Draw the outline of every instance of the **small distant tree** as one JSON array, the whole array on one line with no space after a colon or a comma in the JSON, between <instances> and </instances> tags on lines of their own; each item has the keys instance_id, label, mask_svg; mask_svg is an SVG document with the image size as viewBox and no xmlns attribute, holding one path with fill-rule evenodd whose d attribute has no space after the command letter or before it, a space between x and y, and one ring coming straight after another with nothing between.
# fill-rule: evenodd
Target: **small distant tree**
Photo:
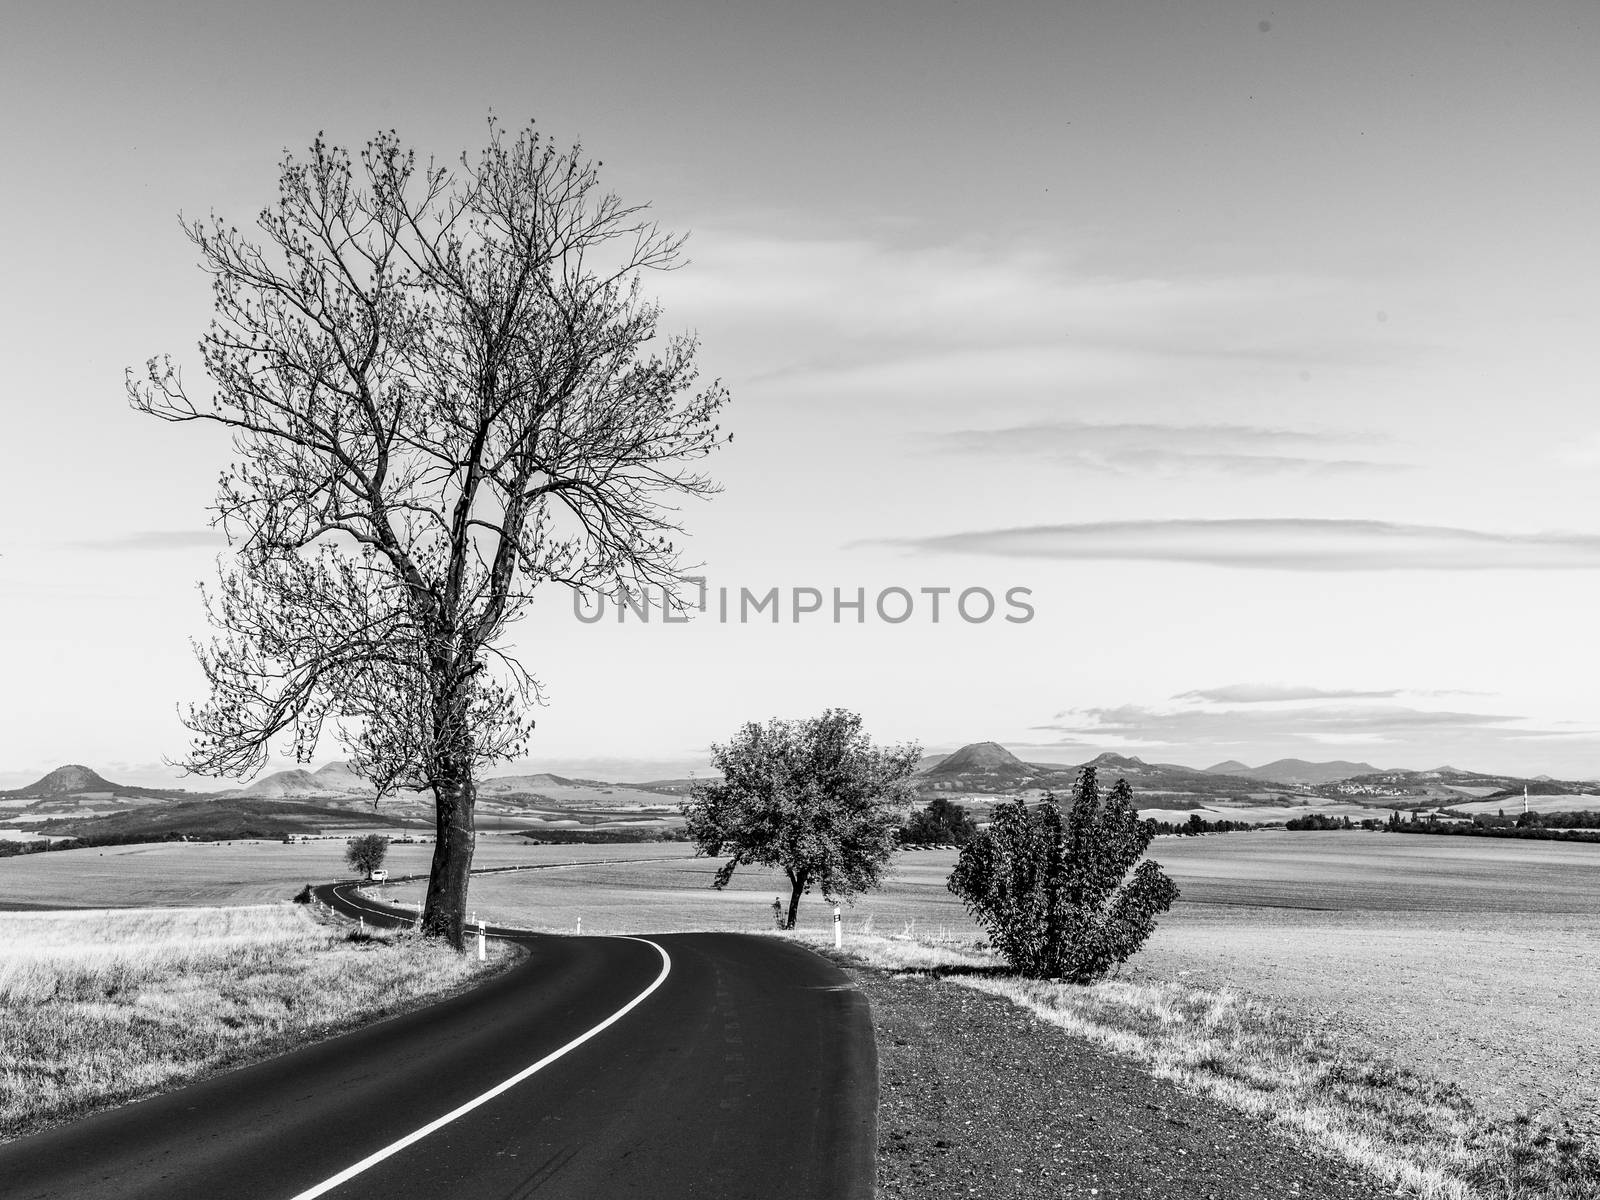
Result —
<instances>
[{"instance_id":1,"label":"small distant tree","mask_svg":"<svg viewBox=\"0 0 1600 1200\"><path fill-rule=\"evenodd\" d=\"M965 846L947 885L990 934L993 945L1025 976L1090 983L1135 953L1154 930L1156 917L1168 910L1179 895L1178 888L1153 861L1140 861L1154 834L1154 823L1139 820L1127 781L1119 780L1108 795L1101 796L1094 767L1085 767L1070 805L1064 811L1052 794L1031 811L1021 799L995 809L990 827Z\"/></svg>"},{"instance_id":2,"label":"small distant tree","mask_svg":"<svg viewBox=\"0 0 1600 1200\"><path fill-rule=\"evenodd\" d=\"M389 842L387 837L377 834L368 834L351 838L348 842L345 857L347 863L352 869L363 872L370 879L373 872L380 868L385 860Z\"/></svg>"},{"instance_id":3,"label":"small distant tree","mask_svg":"<svg viewBox=\"0 0 1600 1200\"><path fill-rule=\"evenodd\" d=\"M912 845L943 844L965 845L978 831L978 826L963 806L940 797L934 799L924 808L911 814L899 835L901 843Z\"/></svg>"},{"instance_id":4,"label":"small distant tree","mask_svg":"<svg viewBox=\"0 0 1600 1200\"><path fill-rule=\"evenodd\" d=\"M801 896L814 887L832 900L845 900L874 888L895 847L900 811L909 801L910 781L921 750L915 743L889 748L873 747L857 713L829 708L818 718L747 723L729 743L712 746L712 762L722 779L697 785L683 809L689 835L703 856L732 855L716 873L712 887L724 889L739 865L760 865L784 870L792 888L784 928L794 928Z\"/></svg>"}]
</instances>

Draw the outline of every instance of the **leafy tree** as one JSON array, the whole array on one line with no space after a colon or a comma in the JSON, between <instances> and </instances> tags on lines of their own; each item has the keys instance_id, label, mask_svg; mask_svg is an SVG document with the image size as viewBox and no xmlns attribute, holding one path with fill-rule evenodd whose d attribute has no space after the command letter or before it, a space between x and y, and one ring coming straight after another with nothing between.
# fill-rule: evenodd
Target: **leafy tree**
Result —
<instances>
[{"instance_id":1,"label":"leafy tree","mask_svg":"<svg viewBox=\"0 0 1600 1200\"><path fill-rule=\"evenodd\" d=\"M386 857L389 841L387 837L379 834L358 835L348 840L345 856L347 864L354 870L363 872L369 880L373 872L381 868Z\"/></svg>"},{"instance_id":2,"label":"leafy tree","mask_svg":"<svg viewBox=\"0 0 1600 1200\"><path fill-rule=\"evenodd\" d=\"M421 926L459 947L475 833L476 779L485 765L522 754L540 687L509 651L505 634L545 580L593 591L652 588L680 608L677 503L719 490L691 466L725 441L715 420L727 397L720 383L695 391L697 343L687 336L656 341L659 307L640 294L643 273L678 265L681 242L600 188L594 164L527 127L509 142L492 120L486 148L452 168L420 163L392 132L378 135L356 157L317 138L307 159L284 158L277 200L259 213L255 239L217 216L183 224L212 280L214 316L198 347L210 394L194 395L170 358L127 373L132 407L170 422L208 422L229 432L236 459L220 481L216 512L234 553L207 605L217 636L197 652L212 694L185 717L194 738L186 766L200 774L249 776L281 736L303 762L330 731L379 797L399 787L434 795L437 839Z\"/></svg>"},{"instance_id":3,"label":"leafy tree","mask_svg":"<svg viewBox=\"0 0 1600 1200\"><path fill-rule=\"evenodd\" d=\"M978 825L962 806L941 797L934 799L924 808L911 814L898 836L903 844L923 845L930 844L946 844L965 845L978 831Z\"/></svg>"},{"instance_id":4,"label":"leafy tree","mask_svg":"<svg viewBox=\"0 0 1600 1200\"><path fill-rule=\"evenodd\" d=\"M722 779L697 785L682 810L699 854L732 857L716 871L713 887L724 888L739 865L753 864L783 869L792 887L785 928L794 928L801 895L814 887L831 899L846 899L875 887L895 845L900 809L909 801L909 782L921 751L915 743L891 748L873 747L858 715L843 709L827 709L820 717L746 724L730 742L712 746L712 762Z\"/></svg>"},{"instance_id":5,"label":"leafy tree","mask_svg":"<svg viewBox=\"0 0 1600 1200\"><path fill-rule=\"evenodd\" d=\"M1021 799L995 809L989 828L965 846L947 885L991 935L992 943L1023 976L1091 982L1135 953L1155 929L1155 919L1175 902L1179 889L1153 861L1139 862L1153 836L1153 823L1139 821L1128 783L1120 779L1107 796L1100 794L1095 767L1084 767L1069 807L1063 810L1052 794L1031 811Z\"/></svg>"}]
</instances>

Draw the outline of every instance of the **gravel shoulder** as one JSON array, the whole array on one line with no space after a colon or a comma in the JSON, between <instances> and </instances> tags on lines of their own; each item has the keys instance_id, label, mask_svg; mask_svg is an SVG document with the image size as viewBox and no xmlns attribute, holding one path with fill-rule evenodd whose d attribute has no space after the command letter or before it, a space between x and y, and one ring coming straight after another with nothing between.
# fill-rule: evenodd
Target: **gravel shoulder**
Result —
<instances>
[{"instance_id":1,"label":"gravel shoulder","mask_svg":"<svg viewBox=\"0 0 1600 1200\"><path fill-rule=\"evenodd\" d=\"M878 1184L879 1200L917 1200L932 1196L1075 1198L1159 1197L1163 1200L1231 1200L1236 1197L1298 1197L1302 1200L1363 1200L1396 1194L1345 1164L1315 1154L1269 1124L1184 1092L1140 1067L1067 1035L1003 999L920 975L848 966L848 970L871 1002L878 1047L880 1082Z\"/></svg>"}]
</instances>

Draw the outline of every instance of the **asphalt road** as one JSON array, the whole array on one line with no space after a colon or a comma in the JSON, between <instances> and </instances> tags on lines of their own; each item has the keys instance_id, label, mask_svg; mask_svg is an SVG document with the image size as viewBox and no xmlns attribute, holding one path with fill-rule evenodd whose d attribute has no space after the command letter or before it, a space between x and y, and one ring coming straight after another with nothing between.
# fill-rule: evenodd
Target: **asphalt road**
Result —
<instances>
[{"instance_id":1,"label":"asphalt road","mask_svg":"<svg viewBox=\"0 0 1600 1200\"><path fill-rule=\"evenodd\" d=\"M834 965L796 946L768 938L722 934L676 934L637 939L514 935L528 950L528 961L461 996L176 1091L0 1147L0 1196L7 1200L303 1200L524 1198L870 1199L873 1190L877 1095L876 1057L867 1002Z\"/></svg>"}]
</instances>

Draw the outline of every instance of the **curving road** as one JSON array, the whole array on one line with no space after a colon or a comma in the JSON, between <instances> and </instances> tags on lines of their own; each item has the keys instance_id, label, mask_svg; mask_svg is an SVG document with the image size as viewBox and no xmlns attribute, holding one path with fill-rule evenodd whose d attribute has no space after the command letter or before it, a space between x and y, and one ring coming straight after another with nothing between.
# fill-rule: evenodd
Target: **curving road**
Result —
<instances>
[{"instance_id":1,"label":"curving road","mask_svg":"<svg viewBox=\"0 0 1600 1200\"><path fill-rule=\"evenodd\" d=\"M0 1147L0 1195L9 1200L307 1200L324 1195L340 1200L663 1197L869 1200L873 1191L877 1090L875 1047L866 1000L831 963L794 945L759 936L683 933L642 938L561 937L492 930L524 945L528 961L460 996L249 1067ZM318 889L334 906L384 924L389 912L339 888Z\"/></svg>"}]
</instances>

